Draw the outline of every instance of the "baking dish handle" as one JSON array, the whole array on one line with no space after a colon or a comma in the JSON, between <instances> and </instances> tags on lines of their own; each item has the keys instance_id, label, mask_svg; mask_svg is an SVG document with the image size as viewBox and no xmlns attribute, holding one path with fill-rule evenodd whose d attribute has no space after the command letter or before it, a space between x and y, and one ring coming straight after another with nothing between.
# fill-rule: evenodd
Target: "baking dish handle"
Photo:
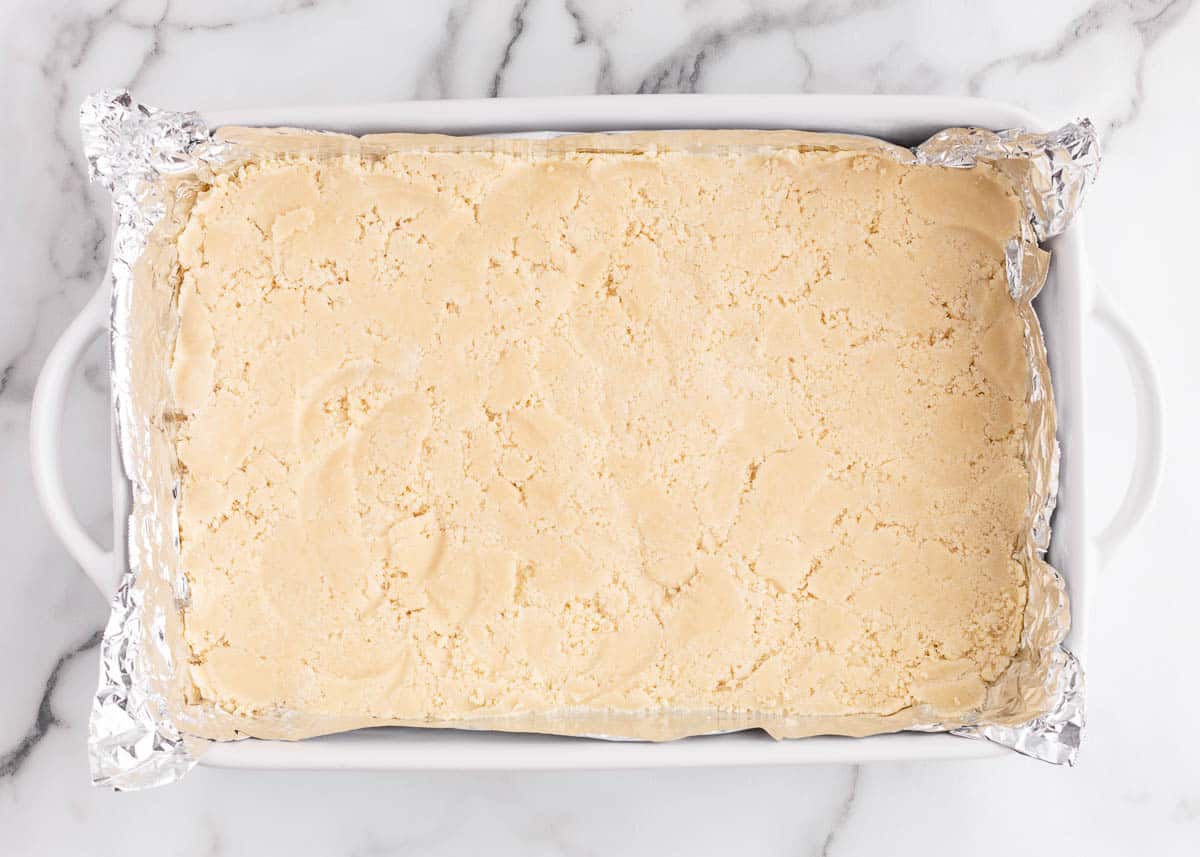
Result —
<instances>
[{"instance_id":1,"label":"baking dish handle","mask_svg":"<svg viewBox=\"0 0 1200 857\"><path fill-rule=\"evenodd\" d=\"M95 543L77 520L67 498L58 455L57 440L71 372L84 350L108 325L107 289L101 288L69 326L50 353L39 378L31 407L31 454L36 491L53 529L85 572L106 595L114 588L116 571L112 554ZM1098 295L1090 316L1110 334L1120 349L1132 377L1138 428L1131 481L1114 516L1094 539L1103 558L1111 555L1149 508L1161 477L1163 465L1163 415L1157 375L1147 349L1106 297Z\"/></svg>"},{"instance_id":2,"label":"baking dish handle","mask_svg":"<svg viewBox=\"0 0 1200 857\"><path fill-rule=\"evenodd\" d=\"M1146 513L1156 492L1163 471L1163 416L1160 389L1153 361L1146 347L1108 298L1098 292L1091 316L1116 342L1129 371L1133 389L1137 422L1137 436L1130 482L1115 514L1095 538L1102 560L1107 559Z\"/></svg>"},{"instance_id":3,"label":"baking dish handle","mask_svg":"<svg viewBox=\"0 0 1200 857\"><path fill-rule=\"evenodd\" d=\"M108 329L109 305L108 288L100 288L72 322L52 349L40 374L32 399L30 446L35 489L52 528L88 576L107 597L114 590L116 572L113 554L99 546L88 534L75 515L66 492L59 454L59 436L69 383L74 369L84 351L96 337Z\"/></svg>"}]
</instances>

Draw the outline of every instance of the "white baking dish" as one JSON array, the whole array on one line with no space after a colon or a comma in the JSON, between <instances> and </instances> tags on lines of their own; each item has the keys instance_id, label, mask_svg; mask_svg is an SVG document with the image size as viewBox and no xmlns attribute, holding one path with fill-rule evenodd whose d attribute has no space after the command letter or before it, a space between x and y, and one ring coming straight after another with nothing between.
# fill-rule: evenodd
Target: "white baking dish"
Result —
<instances>
[{"instance_id":1,"label":"white baking dish","mask_svg":"<svg viewBox=\"0 0 1200 857\"><path fill-rule=\"evenodd\" d=\"M1161 468L1161 415L1154 373L1146 351L1126 325L1093 290L1085 269L1081 223L1077 220L1069 231L1048 243L1054 254L1049 281L1038 302L1055 385L1062 450L1061 488L1049 558L1068 580L1075 622L1066 644L1085 660L1089 596L1099 551L1109 551L1148 506ZM359 133L402 130L459 134L683 128L788 128L868 134L912 146L943 127L970 125L994 129L1019 126L1044 131L1046 124L1019 108L988 100L915 96L687 96L664 95L406 102L354 106L265 109L209 115L210 124L283 125ZM425 769L570 768L785 764L982 757L1004 753L998 746L944 734L902 733L864 738L819 737L777 742L757 732L693 738L662 744L450 730L380 728L294 742L252 740L212 746L202 762L222 767ZM125 565L124 548L129 496L118 458L113 457L115 552L106 552L93 543L71 513L55 447L69 375L86 344L108 328L109 294L104 286L66 331L48 359L35 393L32 414L32 453L36 484L52 525L96 585L108 595ZM1083 369L1088 319L1106 326L1118 341L1134 378L1140 429L1132 480L1117 517L1097 536L1087 520L1083 446L1086 435Z\"/></svg>"}]
</instances>

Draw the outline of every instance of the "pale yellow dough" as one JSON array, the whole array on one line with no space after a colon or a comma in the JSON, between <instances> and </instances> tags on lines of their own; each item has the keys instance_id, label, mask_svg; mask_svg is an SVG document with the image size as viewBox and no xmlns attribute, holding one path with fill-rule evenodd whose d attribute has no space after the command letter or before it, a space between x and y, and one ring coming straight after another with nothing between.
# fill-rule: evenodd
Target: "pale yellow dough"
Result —
<instances>
[{"instance_id":1,"label":"pale yellow dough","mask_svg":"<svg viewBox=\"0 0 1200 857\"><path fill-rule=\"evenodd\" d=\"M172 378L179 429L181 563L191 590L184 614L193 698L243 717L242 731L255 734L255 718L291 711L320 722L448 721L525 712L679 710L802 716L890 715L918 705L951 719L975 708L1016 651L1026 597L1024 568L1015 560L1030 490L1022 445L1028 416L1023 320L1005 288L1004 243L1019 232L1020 208L1009 181L992 168L946 169L904 163L882 146L770 145L748 132L696 152L704 133L620 152L570 145L526 151L413 151L412 140L388 154L268 156L220 177L200 193L177 244L182 280Z\"/></svg>"}]
</instances>

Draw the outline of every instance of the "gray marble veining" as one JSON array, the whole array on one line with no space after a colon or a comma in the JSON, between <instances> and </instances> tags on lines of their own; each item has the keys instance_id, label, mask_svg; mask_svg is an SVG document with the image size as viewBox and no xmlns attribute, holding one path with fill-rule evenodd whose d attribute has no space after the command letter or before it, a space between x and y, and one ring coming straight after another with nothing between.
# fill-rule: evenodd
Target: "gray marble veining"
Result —
<instances>
[{"instance_id":1,"label":"gray marble veining","mask_svg":"<svg viewBox=\"0 0 1200 857\"><path fill-rule=\"evenodd\" d=\"M1188 662L1145 664L1138 648L1194 653L1199 639L1186 608L1200 597L1185 536L1200 514L1192 486L1200 475L1200 454L1185 440L1200 433L1194 389L1200 357L1188 331L1200 311L1191 258L1198 177L1193 144L1200 130L1200 8L1191 0L951 3L874 0L621 2L617 0L470 0L401 4L324 0L186 3L179 0L16 0L0 11L0 154L7 165L0 252L6 270L0 324L0 538L5 546L0 646L6 655L0 699L0 854L124 853L164 847L177 854L435 854L487 849L493 853L576 854L678 851L810 854L1072 852L1186 854L1200 845L1200 750L1186 727L1200 692L1182 677ZM1057 121L1088 113L1103 130L1109 157L1088 209L1093 276L1149 337L1171 405L1170 468L1154 513L1110 562L1096 602L1091 659L1093 724L1080 769L1060 772L1017 759L994 762L784 770L401 776L200 771L178 787L135 799L93 791L86 783L83 728L95 679L95 643L106 606L56 543L33 500L27 453L29 404L38 371L56 337L100 281L108 250L108 202L87 185L76 130L77 103L90 90L130 86L149 102L205 109L291 103L497 95L741 91L940 93L1010 99ZM99 535L108 528L104 349L96 347L80 370L62 446L81 518ZM1133 430L1120 363L1098 337L1090 371L1096 432L1089 455L1098 520L1116 505ZM1183 727L1168 735L1145 730L1142 699L1184 713ZM938 820L936 837L911 820L921 816Z\"/></svg>"}]
</instances>

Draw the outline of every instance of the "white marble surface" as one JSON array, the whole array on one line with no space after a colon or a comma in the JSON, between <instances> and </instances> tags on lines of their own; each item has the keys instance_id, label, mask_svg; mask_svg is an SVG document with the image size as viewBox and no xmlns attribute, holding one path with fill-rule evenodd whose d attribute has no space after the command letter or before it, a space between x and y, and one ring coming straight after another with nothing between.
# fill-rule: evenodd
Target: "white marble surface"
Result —
<instances>
[{"instance_id":1,"label":"white marble surface","mask_svg":"<svg viewBox=\"0 0 1200 857\"><path fill-rule=\"evenodd\" d=\"M165 0L8 0L0 8L0 231L0 841L0 853L15 855L157 853L187 855L736 853L759 854L1200 854L1200 692L1195 677L1200 589L1192 541L1200 512L1194 486L1200 478L1197 321L1200 305L1195 273L1200 5L1183 0L961 2L685 0L669 3L568 0L378 3L345 0L169 2ZM100 281L107 253L107 200L85 183L75 113L84 94L111 85L129 87L146 101L179 109L441 97L653 91L942 93L1006 98L1060 121L1089 114L1103 130L1107 161L1089 204L1089 249L1096 278L1147 339L1161 372L1168 412L1166 476L1151 514L1108 562L1097 588L1089 663L1090 725L1080 766L1065 771L1016 757L984 762L676 772L469 774L255 773L198 769L181 784L155 792L119 795L95 790L86 782L85 727L105 603L56 542L33 499L27 451L29 406L36 375L52 343ZM1112 345L1099 336L1087 370L1091 396L1089 465L1097 523L1113 509L1127 477L1134 429L1129 382ZM76 382L63 447L78 511L99 538L109 533L106 379L103 350L95 347Z\"/></svg>"}]
</instances>

